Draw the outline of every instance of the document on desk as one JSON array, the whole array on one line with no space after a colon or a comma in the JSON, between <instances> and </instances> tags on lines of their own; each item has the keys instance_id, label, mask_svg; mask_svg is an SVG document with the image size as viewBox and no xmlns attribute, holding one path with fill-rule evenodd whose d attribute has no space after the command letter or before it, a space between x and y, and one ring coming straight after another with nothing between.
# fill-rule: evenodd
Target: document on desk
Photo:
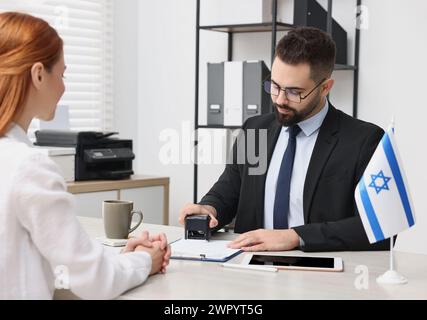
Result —
<instances>
[{"instance_id":1,"label":"document on desk","mask_svg":"<svg viewBox=\"0 0 427 320\"><path fill-rule=\"evenodd\" d=\"M181 239L171 243L171 258L174 259L199 260L205 261L222 262L228 261L228 260L242 252L240 249L232 249L227 247L231 241L221 240L212 240L208 241L204 240Z\"/></svg>"}]
</instances>

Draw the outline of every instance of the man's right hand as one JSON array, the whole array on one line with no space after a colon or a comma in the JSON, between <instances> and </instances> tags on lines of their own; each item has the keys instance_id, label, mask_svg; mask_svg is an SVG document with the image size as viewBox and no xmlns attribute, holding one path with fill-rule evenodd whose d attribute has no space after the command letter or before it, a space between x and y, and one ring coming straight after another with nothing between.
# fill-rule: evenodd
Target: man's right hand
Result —
<instances>
[{"instance_id":1,"label":"man's right hand","mask_svg":"<svg viewBox=\"0 0 427 320\"><path fill-rule=\"evenodd\" d=\"M215 208L209 205L189 204L188 204L182 208L180 212L179 221L180 224L184 225L186 216L199 214L197 215L209 215L211 219L210 222L210 228L215 228L218 224L217 216L217 212Z\"/></svg>"}]
</instances>

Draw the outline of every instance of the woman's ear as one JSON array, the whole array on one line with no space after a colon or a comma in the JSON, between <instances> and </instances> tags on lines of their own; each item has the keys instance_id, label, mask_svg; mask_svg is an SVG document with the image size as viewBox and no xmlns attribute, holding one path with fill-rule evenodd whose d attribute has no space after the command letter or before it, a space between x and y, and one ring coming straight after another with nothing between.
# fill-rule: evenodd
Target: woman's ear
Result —
<instances>
[{"instance_id":1,"label":"woman's ear","mask_svg":"<svg viewBox=\"0 0 427 320\"><path fill-rule=\"evenodd\" d=\"M34 64L31 69L31 74L32 82L34 86L36 89L40 89L44 78L44 72L45 70L43 64L39 62L38 62Z\"/></svg>"}]
</instances>

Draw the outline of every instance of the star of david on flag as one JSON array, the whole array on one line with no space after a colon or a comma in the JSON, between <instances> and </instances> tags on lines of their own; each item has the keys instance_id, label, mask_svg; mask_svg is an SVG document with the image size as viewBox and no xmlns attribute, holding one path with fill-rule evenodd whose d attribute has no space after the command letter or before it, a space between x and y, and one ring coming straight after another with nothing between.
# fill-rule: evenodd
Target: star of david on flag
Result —
<instances>
[{"instance_id":1,"label":"star of david on flag","mask_svg":"<svg viewBox=\"0 0 427 320\"><path fill-rule=\"evenodd\" d=\"M381 190L389 190L388 186L388 182L389 182L391 178L389 177L385 177L383 171L381 170L377 175L371 174L372 181L369 185L369 187L374 187L377 193L377 194L381 192ZM383 179L383 184L379 186L377 185L376 180L378 179Z\"/></svg>"},{"instance_id":2,"label":"star of david on flag","mask_svg":"<svg viewBox=\"0 0 427 320\"><path fill-rule=\"evenodd\" d=\"M370 243L374 243L389 238L414 225L415 221L408 187L394 137L394 131L391 127L384 135L363 174L355 190L355 198L357 206L362 222Z\"/></svg>"}]
</instances>

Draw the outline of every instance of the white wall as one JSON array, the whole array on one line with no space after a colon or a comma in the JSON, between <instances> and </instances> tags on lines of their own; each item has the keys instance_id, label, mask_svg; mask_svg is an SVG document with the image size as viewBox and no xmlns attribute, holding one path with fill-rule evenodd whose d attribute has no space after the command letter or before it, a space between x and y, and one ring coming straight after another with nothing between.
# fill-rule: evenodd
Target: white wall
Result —
<instances>
[{"instance_id":1,"label":"white wall","mask_svg":"<svg viewBox=\"0 0 427 320\"><path fill-rule=\"evenodd\" d=\"M139 76L138 95L138 144L140 153L137 165L138 171L147 174L165 175L171 177L170 194L170 224L177 224L178 213L181 206L187 202L191 202L193 193L193 166L189 164L166 165L159 162L159 154L162 144L159 139L161 132L166 129L173 129L181 132L182 125L186 122L192 129L194 114L194 97L195 21L195 1L187 0L182 1L165 0L161 1L138 1L138 53L139 63L137 71ZM190 144L189 138L184 143Z\"/></svg>"},{"instance_id":2,"label":"white wall","mask_svg":"<svg viewBox=\"0 0 427 320\"><path fill-rule=\"evenodd\" d=\"M128 55L120 51L116 61L118 66L124 65L125 69L116 68L116 78L125 82L116 85L116 100L126 113L120 113L117 122L118 130L135 138L137 153L136 170L141 173L171 176L170 222L175 225L180 207L193 199L193 165L162 165L158 157L162 144L159 140L160 133L168 127L180 131L183 121L193 128L194 110L195 7L196 0L137 1L137 11L133 0L119 0L116 7L121 14L121 30L116 29L116 38L121 38L123 30L128 33L120 41L128 49L137 46L137 50ZM359 97L359 117L386 128L393 113L396 120L396 134L412 195L417 221L416 227L401 234L398 241L398 250L427 253L427 220L426 216L427 206L423 190L427 180L426 172L422 170L427 153L424 140L426 134L421 131L423 121L427 116L427 110L423 97L426 69L422 62L427 55L427 45L421 35L427 28L426 12L427 2L420 0L403 1L393 0L363 0L364 5L369 9L369 29L361 31ZM204 31L201 39L200 112L200 123L204 123L206 114L202 108L206 95L203 85L206 77L205 65L207 61L221 61L225 59L226 49L225 36ZM270 37L265 34L241 35L236 37L234 59L247 59L260 56L268 62L270 53ZM346 71L333 74L337 82L331 100L347 112L351 113L352 76ZM200 196L206 192L223 167L201 166ZM355 12L352 6L353 0L348 0L345 6L352 14L347 13L341 0L337 5L334 15L342 25L356 23L348 19ZM136 18L138 22L136 35L131 32ZM251 46L254 41L258 44L254 50ZM130 7L123 9L126 2Z\"/></svg>"},{"instance_id":3,"label":"white wall","mask_svg":"<svg viewBox=\"0 0 427 320\"><path fill-rule=\"evenodd\" d=\"M426 140L427 136L423 127L427 118L427 105L425 96L427 68L424 61L427 56L427 43L423 35L427 29L427 2L422 0L401 1L397 0L363 0L369 11L369 28L362 31L361 36L359 95L359 117L387 128L394 114L395 119L396 137L412 196L417 225L399 235L396 247L399 250L423 253L427 254L427 203L426 194L427 174L425 168L427 156Z\"/></svg>"},{"instance_id":4,"label":"white wall","mask_svg":"<svg viewBox=\"0 0 427 320\"><path fill-rule=\"evenodd\" d=\"M115 84L115 129L119 131L121 137L133 138L136 157L133 170L138 174L167 176L171 177L170 194L170 224L177 224L178 209L185 203L193 200L193 166L189 164L183 165L163 165L159 160L159 154L162 144L159 139L161 131L168 128L180 131L185 121L193 129L194 109L194 69L195 1L188 0L180 1L158 1L114 0L114 6Z\"/></svg>"},{"instance_id":5,"label":"white wall","mask_svg":"<svg viewBox=\"0 0 427 320\"><path fill-rule=\"evenodd\" d=\"M115 130L119 131L120 137L133 139L135 143L138 139L138 116L138 73L136 72L138 63L138 14L137 10L138 6L138 0L114 0L113 4L114 16L114 67L113 71L114 77L114 118ZM134 149L138 160L140 154L138 148L138 144L135 144Z\"/></svg>"}]
</instances>

